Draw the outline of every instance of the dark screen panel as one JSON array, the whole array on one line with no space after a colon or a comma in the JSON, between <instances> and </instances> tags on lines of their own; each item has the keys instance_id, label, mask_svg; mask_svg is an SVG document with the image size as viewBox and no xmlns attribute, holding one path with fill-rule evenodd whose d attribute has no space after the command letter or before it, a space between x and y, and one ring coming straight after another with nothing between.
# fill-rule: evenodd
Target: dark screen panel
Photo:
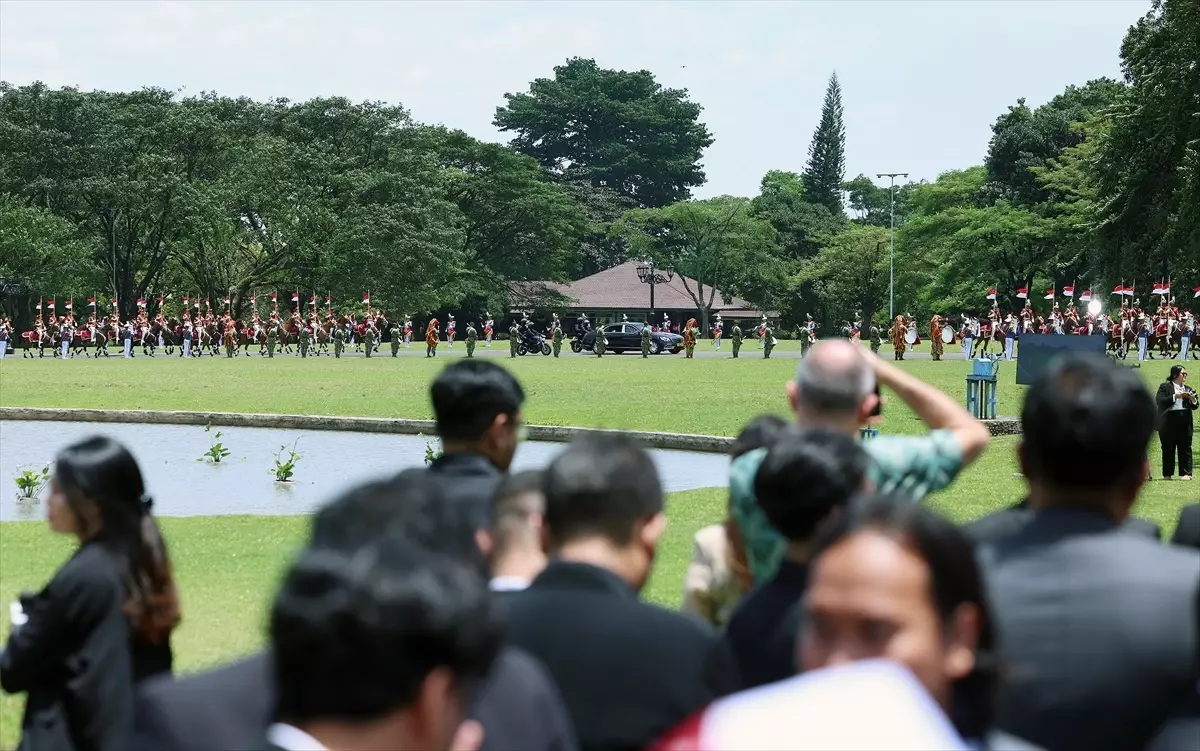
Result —
<instances>
[{"instance_id":1,"label":"dark screen panel","mask_svg":"<svg viewBox=\"0 0 1200 751\"><path fill-rule=\"evenodd\" d=\"M1087 335L1022 334L1019 339L1016 375L1016 384L1021 385L1030 385L1055 358L1065 353L1088 353L1103 357L1106 349L1106 338L1103 334Z\"/></svg>"}]
</instances>

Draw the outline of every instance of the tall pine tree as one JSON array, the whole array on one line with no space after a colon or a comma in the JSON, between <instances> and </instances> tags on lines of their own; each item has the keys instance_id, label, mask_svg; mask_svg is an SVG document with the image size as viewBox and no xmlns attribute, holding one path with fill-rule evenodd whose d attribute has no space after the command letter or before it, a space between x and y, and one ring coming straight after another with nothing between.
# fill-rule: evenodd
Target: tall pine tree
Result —
<instances>
[{"instance_id":1,"label":"tall pine tree","mask_svg":"<svg viewBox=\"0 0 1200 751\"><path fill-rule=\"evenodd\" d=\"M803 174L806 201L826 206L834 216L844 216L844 210L841 194L845 168L845 135L840 85L835 71L829 81L823 105L821 119L815 131L809 148L807 164Z\"/></svg>"}]
</instances>

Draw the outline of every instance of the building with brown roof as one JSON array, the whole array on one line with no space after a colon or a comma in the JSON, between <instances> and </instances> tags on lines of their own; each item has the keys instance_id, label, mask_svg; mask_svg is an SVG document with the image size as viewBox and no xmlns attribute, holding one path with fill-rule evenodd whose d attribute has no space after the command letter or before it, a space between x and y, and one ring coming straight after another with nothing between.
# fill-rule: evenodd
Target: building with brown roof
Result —
<instances>
[{"instance_id":1,"label":"building with brown roof","mask_svg":"<svg viewBox=\"0 0 1200 751\"><path fill-rule=\"evenodd\" d=\"M510 302L514 312L546 306L548 297L558 301L549 303L554 309L563 311L564 326L571 326L578 315L585 312L594 324L616 321L627 315L630 321L639 321L653 313L654 325L662 322L664 313L668 315L673 325L677 326L692 317L703 319L692 293L705 302L712 301L709 317L719 313L724 320L758 321L764 313L745 300L725 294L706 285L701 289L696 280L677 274L669 281L655 284L653 312L651 308L651 285L640 280L638 272L640 261L630 261L576 281L564 284L549 282L515 282L510 285Z\"/></svg>"}]
</instances>

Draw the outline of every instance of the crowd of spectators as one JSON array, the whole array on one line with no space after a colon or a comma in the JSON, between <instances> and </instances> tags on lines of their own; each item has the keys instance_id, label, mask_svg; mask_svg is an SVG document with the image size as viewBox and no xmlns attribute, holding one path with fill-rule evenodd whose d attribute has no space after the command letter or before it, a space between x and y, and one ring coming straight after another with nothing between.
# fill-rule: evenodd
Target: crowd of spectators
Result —
<instances>
[{"instance_id":1,"label":"crowd of spectators","mask_svg":"<svg viewBox=\"0 0 1200 751\"><path fill-rule=\"evenodd\" d=\"M65 448L56 460L48 497L50 527L80 543L42 592L23 596L12 607L13 630L0 657L0 686L27 695L21 747L27 751L209 751L216 749L467 751L710 751L744 749L1200 750L1200 503L1185 507L1171 542L1132 512L1150 473L1147 450L1156 432L1178 450L1196 404L1173 386L1152 397L1137 374L1105 360L1067 355L1051 363L1025 396L1017 458L1028 492L986 517L959 527L921 501L948 486L988 447L988 430L948 396L845 341L815 344L786 388L793 418L753 417L732 444L727 518L696 533L679 612L642 601L667 524L662 486L650 453L622 433L591 433L568 445L543 471L508 473L523 429L524 390L508 371L484 360L464 360L442 370L429 391L445 454L426 467L348 489L313 515L310 533L275 594L263 651L204 673L173 677L170 636L181 615L171 564L135 459L120 444L98 437ZM885 388L929 428L923 435L859 438L879 413Z\"/></svg>"}]
</instances>

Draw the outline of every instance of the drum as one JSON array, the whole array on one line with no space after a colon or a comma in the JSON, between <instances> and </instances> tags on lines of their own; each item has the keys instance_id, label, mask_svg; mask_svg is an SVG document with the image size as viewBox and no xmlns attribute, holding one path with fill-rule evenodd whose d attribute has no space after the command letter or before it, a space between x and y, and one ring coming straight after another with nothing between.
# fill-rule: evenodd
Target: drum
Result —
<instances>
[{"instance_id":1,"label":"drum","mask_svg":"<svg viewBox=\"0 0 1200 751\"><path fill-rule=\"evenodd\" d=\"M918 337L917 332L915 328L911 328L906 331L904 337L906 342L911 345L917 341Z\"/></svg>"},{"instance_id":2,"label":"drum","mask_svg":"<svg viewBox=\"0 0 1200 751\"><path fill-rule=\"evenodd\" d=\"M944 326L941 331L941 338L944 343L948 344L953 342L955 334L955 332L950 326Z\"/></svg>"}]
</instances>

